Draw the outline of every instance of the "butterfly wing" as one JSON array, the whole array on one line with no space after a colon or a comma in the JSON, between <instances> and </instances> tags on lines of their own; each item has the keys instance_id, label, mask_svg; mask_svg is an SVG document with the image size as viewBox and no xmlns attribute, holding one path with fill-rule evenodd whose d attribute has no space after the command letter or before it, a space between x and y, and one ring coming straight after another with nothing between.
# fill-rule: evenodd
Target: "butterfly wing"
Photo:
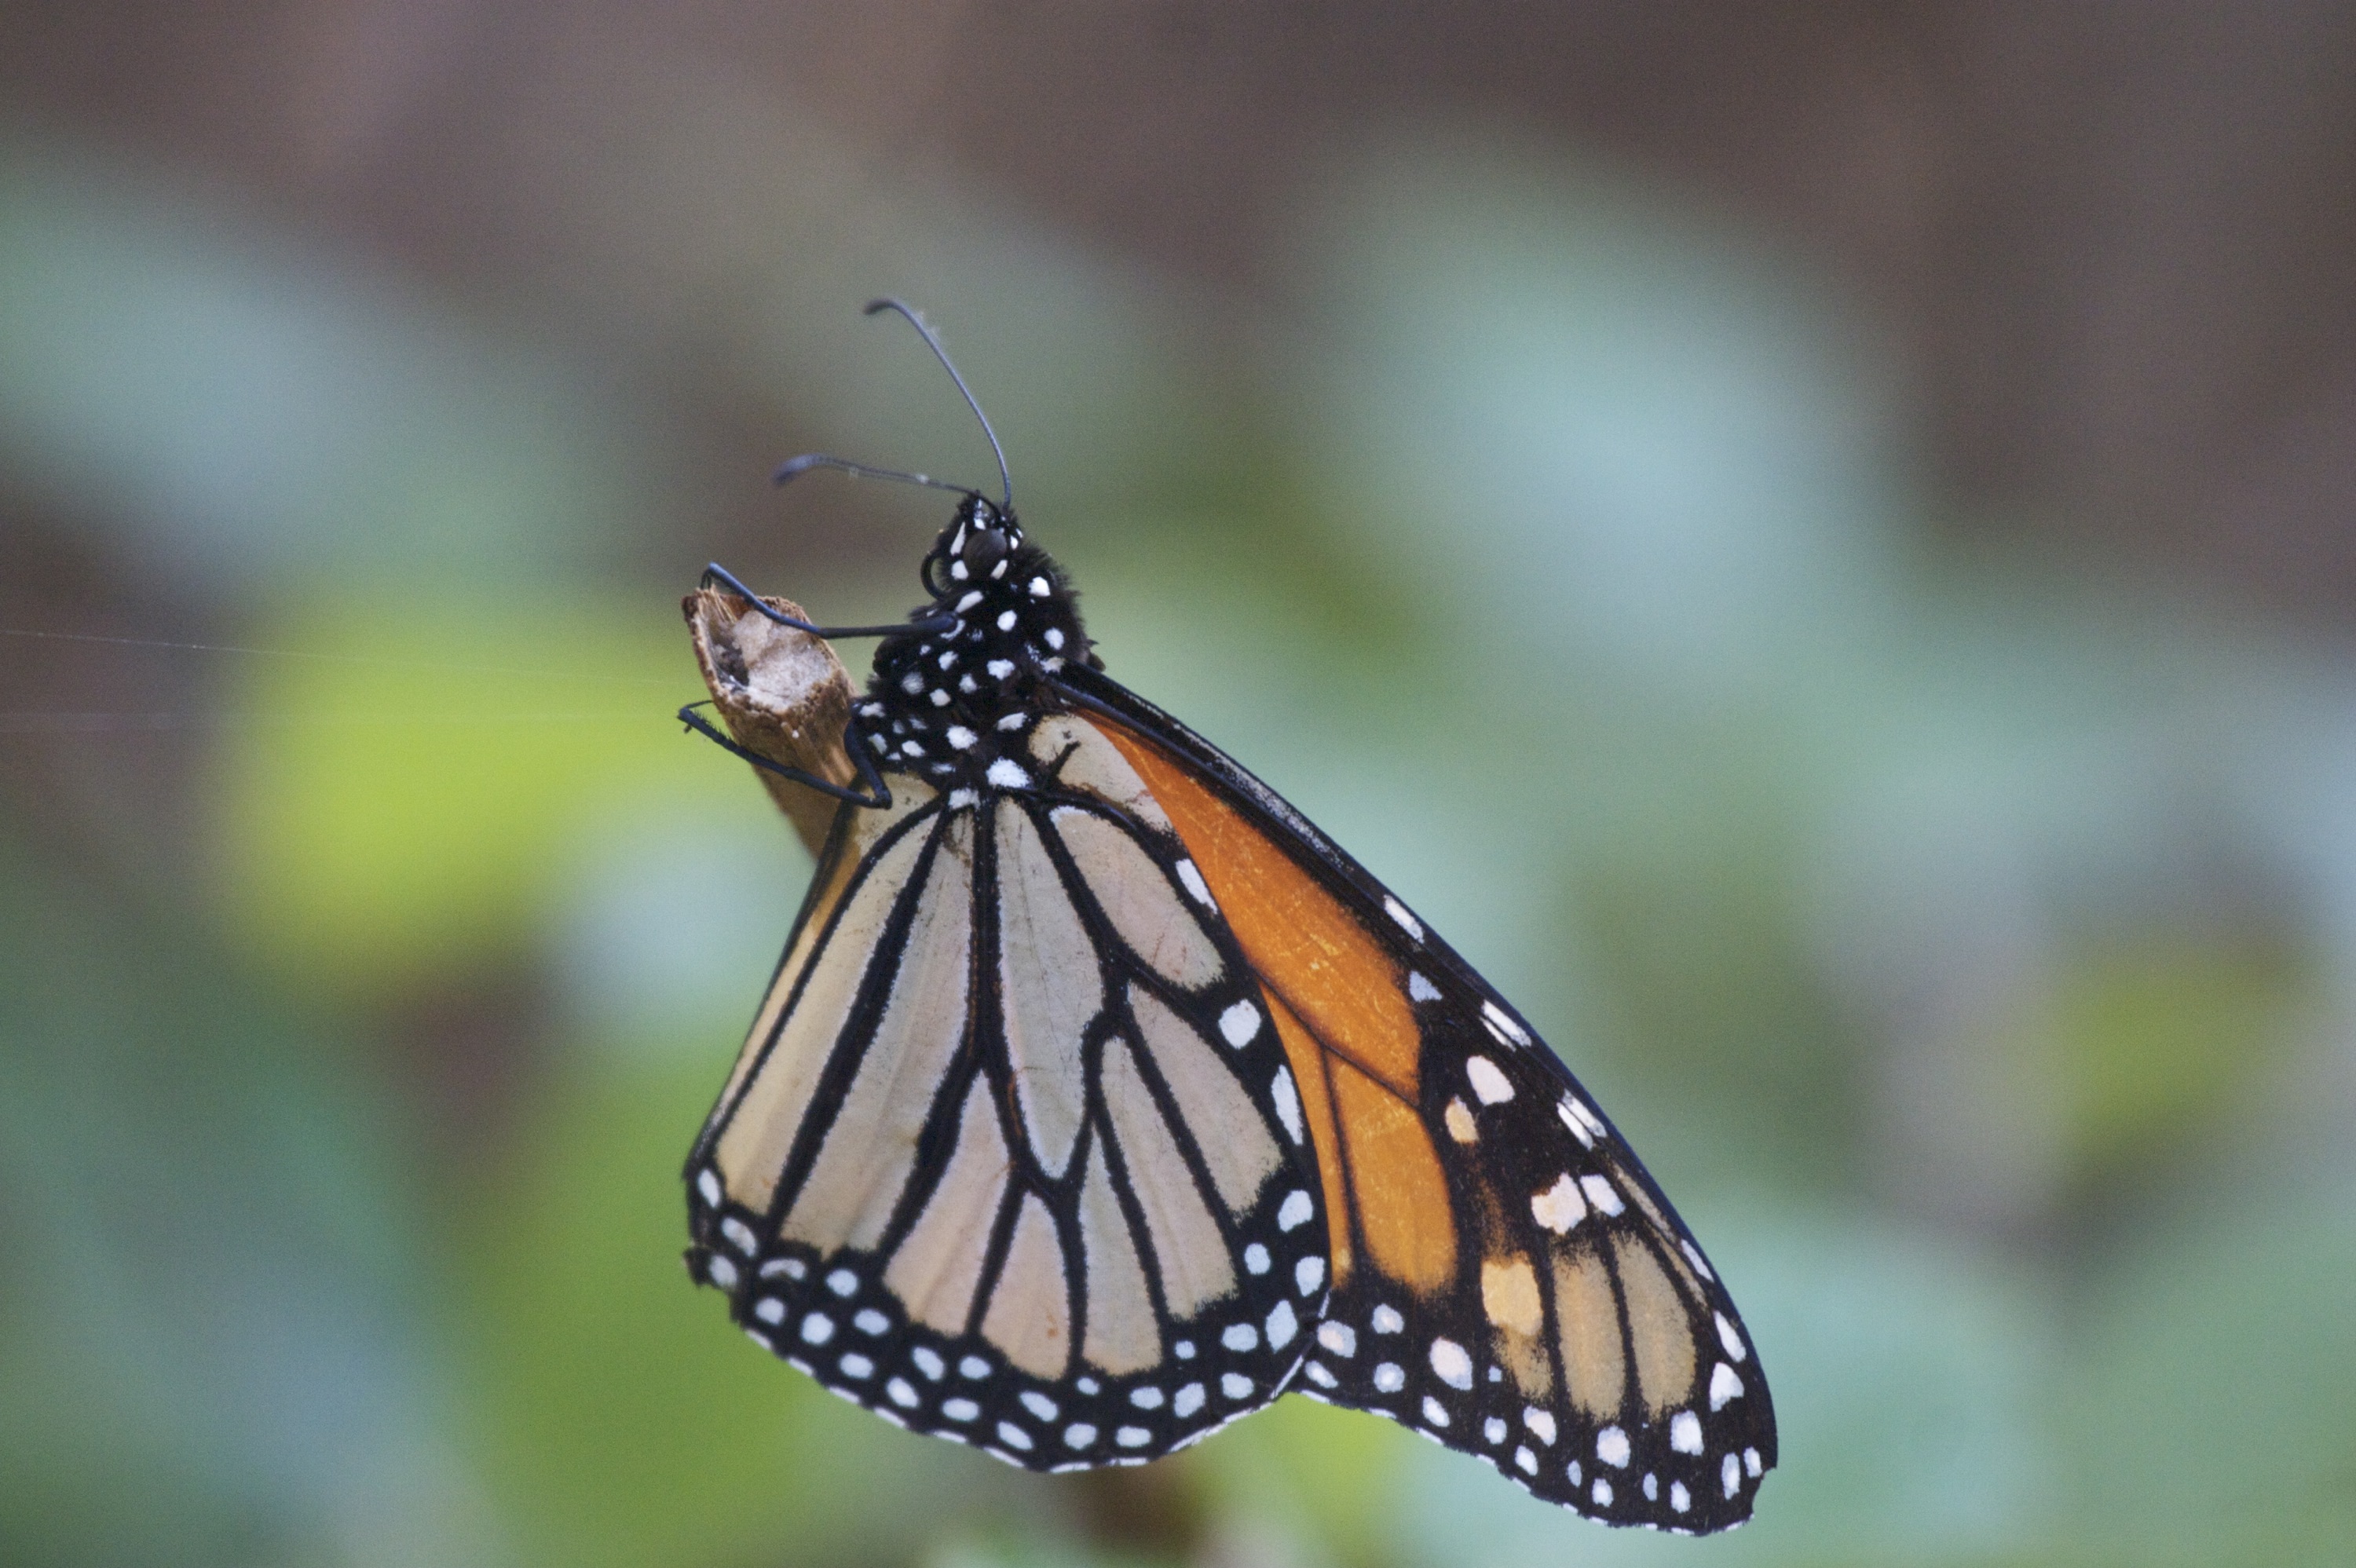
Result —
<instances>
[{"instance_id":1,"label":"butterfly wing","mask_svg":"<svg viewBox=\"0 0 2356 1568\"><path fill-rule=\"evenodd\" d=\"M1175 720L1100 674L1073 669L1059 683L1155 795L1255 970L1301 1092L1328 1217L1332 1293L1297 1388L1317 1398L1384 1414L1490 1463L1538 1496L1609 1522L1707 1533L1747 1520L1760 1477L1777 1459L1772 1402L1739 1314L1699 1247L1626 1144L1558 1060L1483 981L1398 900L1258 780Z\"/></svg>"},{"instance_id":2,"label":"butterfly wing","mask_svg":"<svg viewBox=\"0 0 2356 1568\"><path fill-rule=\"evenodd\" d=\"M1158 807L1113 748L1048 720L1028 740L1038 766L1024 788L939 795L908 774L890 775L894 806L839 814L798 924L734 1072L689 1160L691 1273L724 1292L746 1332L831 1390L909 1428L972 1443L1027 1468L1142 1462L1269 1402L1298 1367L1327 1287L1322 1203L1286 1055L1266 1015L1256 979Z\"/></svg>"}]
</instances>

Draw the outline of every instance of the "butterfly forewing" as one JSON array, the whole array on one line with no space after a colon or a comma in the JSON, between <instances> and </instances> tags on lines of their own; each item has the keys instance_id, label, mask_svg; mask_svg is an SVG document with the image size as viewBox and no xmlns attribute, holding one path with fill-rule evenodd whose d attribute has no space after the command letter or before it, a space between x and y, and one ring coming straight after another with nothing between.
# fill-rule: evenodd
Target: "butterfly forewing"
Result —
<instances>
[{"instance_id":1,"label":"butterfly forewing","mask_svg":"<svg viewBox=\"0 0 2356 1568\"><path fill-rule=\"evenodd\" d=\"M748 1333L835 1391L914 1429L968 1440L1032 1468L1142 1461L1271 1400L1297 1367L1326 1291L1323 1215L1290 1072L1250 969L1152 796L1095 733L1050 719L1031 733L1024 787L938 795L897 773L891 812L844 810L744 1052L690 1164L693 1271L725 1291Z\"/></svg>"},{"instance_id":2,"label":"butterfly forewing","mask_svg":"<svg viewBox=\"0 0 2356 1568\"><path fill-rule=\"evenodd\" d=\"M1707 1260L1625 1144L1553 1053L1403 905L1223 754L1101 676L1077 675L1066 681L1174 821L1258 974L1299 1083L1328 1206L1333 1291L1296 1388L1323 1400L1383 1413L1494 1465L1537 1495L1611 1522L1702 1532L1741 1522L1776 1456L1772 1409L1741 1321Z\"/></svg>"}]
</instances>

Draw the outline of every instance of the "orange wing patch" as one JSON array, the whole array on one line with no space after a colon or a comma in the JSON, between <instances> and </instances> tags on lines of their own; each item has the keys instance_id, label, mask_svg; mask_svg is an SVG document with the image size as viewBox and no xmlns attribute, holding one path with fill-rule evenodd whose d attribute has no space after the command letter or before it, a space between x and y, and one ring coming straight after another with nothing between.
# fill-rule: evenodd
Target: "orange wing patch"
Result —
<instances>
[{"instance_id":1,"label":"orange wing patch","mask_svg":"<svg viewBox=\"0 0 2356 1568\"><path fill-rule=\"evenodd\" d=\"M1442 1166L1417 1109L1422 1041L1398 966L1347 910L1294 859L1151 744L1116 724L1098 726L1152 792L1262 982L1301 1096L1325 1190L1332 1267L1336 1286L1346 1282L1361 1241L1375 1268L1426 1296L1447 1288L1457 1273L1457 1236Z\"/></svg>"}]
</instances>

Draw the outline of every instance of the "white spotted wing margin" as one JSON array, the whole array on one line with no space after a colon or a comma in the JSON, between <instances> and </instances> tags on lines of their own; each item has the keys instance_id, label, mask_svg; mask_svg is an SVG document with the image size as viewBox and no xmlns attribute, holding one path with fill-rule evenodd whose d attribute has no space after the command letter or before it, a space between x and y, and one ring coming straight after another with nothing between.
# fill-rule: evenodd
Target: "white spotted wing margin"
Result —
<instances>
[{"instance_id":1,"label":"white spotted wing margin","mask_svg":"<svg viewBox=\"0 0 2356 1568\"><path fill-rule=\"evenodd\" d=\"M723 1291L746 1333L834 1392L911 1430L950 1437L1033 1470L1139 1463L1186 1444L1273 1399L1297 1369L1324 1296L1323 1213L1295 1110L1284 1110L1282 1051L1257 1019L1257 987L1217 912L1194 896L1149 797L1042 727L1035 788L937 795L906 775L893 776L894 808L841 812L767 997L687 1168L693 1277Z\"/></svg>"},{"instance_id":2,"label":"white spotted wing margin","mask_svg":"<svg viewBox=\"0 0 2356 1568\"><path fill-rule=\"evenodd\" d=\"M1708 1260L1616 1129L1557 1057L1483 980L1392 894L1265 785L1176 720L1095 671L1068 671L1059 681L1082 709L1104 713L1179 760L1343 903L1393 963L1419 1040L1420 1070L1413 1110L1438 1153L1458 1242L1451 1275L1419 1290L1386 1275L1363 1255L1334 1288L1295 1388L1317 1399L1387 1415L1452 1448L1483 1458L1534 1494L1604 1522L1701 1534L1743 1523L1778 1453L1772 1402L1745 1327ZM1323 1050L1346 1059L1351 1041L1319 1040Z\"/></svg>"}]
</instances>

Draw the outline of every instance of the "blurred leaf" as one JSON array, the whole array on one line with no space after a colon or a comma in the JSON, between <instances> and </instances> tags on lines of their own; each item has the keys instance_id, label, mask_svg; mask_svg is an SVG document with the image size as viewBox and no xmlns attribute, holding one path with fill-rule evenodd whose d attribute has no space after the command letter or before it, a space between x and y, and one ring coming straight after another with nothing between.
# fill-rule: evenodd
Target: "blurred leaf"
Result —
<instances>
[{"instance_id":1,"label":"blurred leaf","mask_svg":"<svg viewBox=\"0 0 2356 1568\"><path fill-rule=\"evenodd\" d=\"M2248 1104L2283 1066L2297 1021L2308 1014L2316 1000L2310 975L2280 944L2265 944L2224 934L2207 942L2160 933L2148 942L2084 954L2061 969L2050 1004L2068 1101L2070 1140L2082 1179L2115 1179L2140 1163L2171 1159L2200 1124Z\"/></svg>"},{"instance_id":2,"label":"blurred leaf","mask_svg":"<svg viewBox=\"0 0 2356 1568\"><path fill-rule=\"evenodd\" d=\"M2147 1234L2085 1306L2075 1325L2070 1456L2072 1490L2083 1499L2086 1527L2108 1539L2220 1562L2343 1563L2356 1522L2356 1203L2349 1191L2300 1178L2290 1183L2235 1184L2196 1215Z\"/></svg>"},{"instance_id":3,"label":"blurred leaf","mask_svg":"<svg viewBox=\"0 0 2356 1568\"><path fill-rule=\"evenodd\" d=\"M424 1271L379 1110L384 1099L344 1042L292 1015L177 922L106 902L14 843L0 841L0 1562L246 1563L288 1553L305 1561L381 1564L478 1547L434 1423L432 1360L415 1315L436 1284Z\"/></svg>"},{"instance_id":4,"label":"blurred leaf","mask_svg":"<svg viewBox=\"0 0 2356 1568\"><path fill-rule=\"evenodd\" d=\"M702 690L669 601L611 604L584 596L530 604L516 603L325 604L252 631L257 644L291 656L250 661L227 706L232 714L220 763L221 860L236 924L258 951L303 985L372 992L510 963L536 933L579 839L640 802L700 802L720 813L750 798L739 768L715 766L708 748L687 743L671 713Z\"/></svg>"},{"instance_id":5,"label":"blurred leaf","mask_svg":"<svg viewBox=\"0 0 2356 1568\"><path fill-rule=\"evenodd\" d=\"M1364 1568L1399 1561L1399 1486L1412 1438L1406 1429L1380 1418L1288 1395L1269 1409L1227 1428L1201 1445L1192 1456L1223 1510L1259 1520L1297 1541L1314 1542L1312 1560L1328 1558Z\"/></svg>"}]
</instances>

